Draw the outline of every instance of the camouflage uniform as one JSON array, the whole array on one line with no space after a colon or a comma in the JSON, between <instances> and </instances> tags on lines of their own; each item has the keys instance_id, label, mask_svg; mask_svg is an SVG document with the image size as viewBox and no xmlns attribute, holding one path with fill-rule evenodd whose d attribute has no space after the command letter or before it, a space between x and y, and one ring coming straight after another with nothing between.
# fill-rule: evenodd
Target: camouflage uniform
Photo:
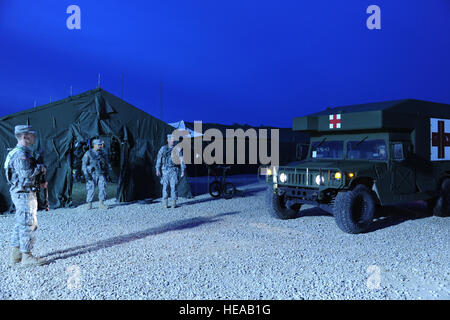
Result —
<instances>
[{"instance_id":1,"label":"camouflage uniform","mask_svg":"<svg viewBox=\"0 0 450 320\"><path fill-rule=\"evenodd\" d=\"M35 242L37 235L38 224L37 219L37 213L38 205L36 192L35 181L42 172L43 165L39 165L36 160L32 157L30 149L23 146L18 146L8 153L4 166L6 171L7 179L10 185L10 194L15 207L15 223L11 239L11 247L20 247L20 252L25 253L31 252Z\"/></svg>"},{"instance_id":2,"label":"camouflage uniform","mask_svg":"<svg viewBox=\"0 0 450 320\"><path fill-rule=\"evenodd\" d=\"M106 200L106 196L107 194L106 190L108 173L109 173L109 165L106 154L102 149L95 151L91 149L84 154L82 161L82 169L84 174L86 178L86 183L87 195L86 200L88 203L92 202L94 196L95 188L97 185L99 189L99 200L102 201Z\"/></svg>"},{"instance_id":3,"label":"camouflage uniform","mask_svg":"<svg viewBox=\"0 0 450 320\"><path fill-rule=\"evenodd\" d=\"M161 171L161 184L163 185L162 194L163 199L168 199L168 194L167 190L170 185L171 193L171 199L176 202L177 198L177 186L180 175L180 167L181 169L181 173L184 174L185 168L185 164L182 157L181 149L175 146L169 147L167 144L160 149L158 153L156 167L156 171ZM178 152L180 166L173 162L172 156L172 152L175 147Z\"/></svg>"}]
</instances>

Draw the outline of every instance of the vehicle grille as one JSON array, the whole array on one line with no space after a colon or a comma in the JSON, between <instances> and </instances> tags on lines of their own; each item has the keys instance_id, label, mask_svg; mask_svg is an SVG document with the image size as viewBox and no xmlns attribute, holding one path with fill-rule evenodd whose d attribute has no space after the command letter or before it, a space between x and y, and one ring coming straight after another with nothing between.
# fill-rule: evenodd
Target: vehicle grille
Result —
<instances>
[{"instance_id":1,"label":"vehicle grille","mask_svg":"<svg viewBox=\"0 0 450 320\"><path fill-rule=\"evenodd\" d=\"M306 187L310 187L315 188L324 186L337 187L341 186L344 182L343 179L338 180L334 178L334 173L340 171L337 169L301 169L289 167L279 167L278 172L278 178L281 173L285 173L287 177L287 181L283 183L278 180L279 185L295 186ZM319 186L316 182L316 176L319 175L323 178Z\"/></svg>"}]
</instances>

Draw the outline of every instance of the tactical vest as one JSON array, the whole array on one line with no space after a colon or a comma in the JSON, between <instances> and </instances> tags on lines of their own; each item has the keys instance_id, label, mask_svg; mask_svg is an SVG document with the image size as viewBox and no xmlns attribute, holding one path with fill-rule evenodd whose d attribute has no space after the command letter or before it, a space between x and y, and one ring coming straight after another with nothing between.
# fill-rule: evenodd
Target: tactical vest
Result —
<instances>
[{"instance_id":1,"label":"tactical vest","mask_svg":"<svg viewBox=\"0 0 450 320\"><path fill-rule=\"evenodd\" d=\"M164 147L161 157L161 162L163 170L164 169L169 168L178 167L172 160L172 152L174 148L175 147L170 148L167 146Z\"/></svg>"},{"instance_id":2,"label":"tactical vest","mask_svg":"<svg viewBox=\"0 0 450 320\"><path fill-rule=\"evenodd\" d=\"M103 174L107 174L108 172L108 166L105 159L106 155L103 156L100 152L96 152L91 149L89 151L90 157L93 161L94 167L98 170L97 173Z\"/></svg>"}]
</instances>

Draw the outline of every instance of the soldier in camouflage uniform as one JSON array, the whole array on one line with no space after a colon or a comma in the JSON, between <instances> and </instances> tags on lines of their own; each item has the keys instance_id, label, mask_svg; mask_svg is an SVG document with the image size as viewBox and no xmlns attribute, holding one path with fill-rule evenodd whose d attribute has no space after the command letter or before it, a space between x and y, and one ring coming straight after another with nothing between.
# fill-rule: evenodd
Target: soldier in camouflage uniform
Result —
<instances>
[{"instance_id":1,"label":"soldier in camouflage uniform","mask_svg":"<svg viewBox=\"0 0 450 320\"><path fill-rule=\"evenodd\" d=\"M93 149L88 150L84 155L82 161L82 169L86 179L87 196L86 201L88 204L88 209L92 209L92 202L96 186L98 186L99 192L99 198L100 202L99 207L101 209L109 209L104 203L107 193L106 189L109 170L109 163L107 159L107 156L103 149L104 145L103 141L96 139L93 142Z\"/></svg>"},{"instance_id":2,"label":"soldier in camouflage uniform","mask_svg":"<svg viewBox=\"0 0 450 320\"><path fill-rule=\"evenodd\" d=\"M82 168L82 159L84 155L88 148L87 147L86 142L82 141L81 142L77 142L74 147L73 155L72 160L72 168L74 168L74 180L77 182L85 182L83 173Z\"/></svg>"},{"instance_id":3,"label":"soldier in camouflage uniform","mask_svg":"<svg viewBox=\"0 0 450 320\"><path fill-rule=\"evenodd\" d=\"M167 190L170 185L171 192L171 198L173 202L173 208L177 207L176 206L177 196L177 185L180 177L184 177L185 168L185 164L182 156L181 149L178 147L174 146L174 140L172 135L168 135L168 144L161 147L158 153L156 167L156 172L157 176L161 176L161 182L163 186L162 192L163 204L165 208L169 208L168 201L168 194ZM176 161L174 161L174 157L176 157Z\"/></svg>"},{"instance_id":4,"label":"soldier in camouflage uniform","mask_svg":"<svg viewBox=\"0 0 450 320\"><path fill-rule=\"evenodd\" d=\"M43 259L35 257L30 253L36 240L38 224L37 219L37 211L38 207L36 189L40 174L46 174L46 167L38 163L33 157L30 148L35 142L35 132L30 125L20 125L15 127L15 135L18 141L17 146L8 153L4 166L6 175L10 188L11 197L15 207L15 223L12 234L11 241L11 265L15 265L21 262L24 266L37 265L42 265L47 262ZM47 187L47 181L41 185L42 189Z\"/></svg>"}]
</instances>

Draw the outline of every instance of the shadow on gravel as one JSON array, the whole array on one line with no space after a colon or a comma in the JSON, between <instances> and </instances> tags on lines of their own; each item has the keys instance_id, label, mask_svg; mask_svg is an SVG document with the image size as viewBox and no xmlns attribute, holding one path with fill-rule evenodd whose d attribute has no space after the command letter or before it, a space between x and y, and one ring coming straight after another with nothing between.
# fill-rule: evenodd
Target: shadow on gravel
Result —
<instances>
[{"instance_id":1,"label":"shadow on gravel","mask_svg":"<svg viewBox=\"0 0 450 320\"><path fill-rule=\"evenodd\" d=\"M127 202L115 202L111 204L107 204L109 208L109 209L113 209L113 208L126 206L134 204L149 204L153 203L153 199L148 199L150 200L139 200ZM87 210L87 203L82 203L77 206L74 206L73 209ZM93 202L93 208L90 210L94 210L98 209L98 202L96 201Z\"/></svg>"},{"instance_id":2,"label":"shadow on gravel","mask_svg":"<svg viewBox=\"0 0 450 320\"><path fill-rule=\"evenodd\" d=\"M240 192L236 195L239 196L245 197L248 196L253 196L258 194L267 190L267 186L261 186L263 187L259 187L250 189L242 189L244 190L239 189Z\"/></svg>"},{"instance_id":3,"label":"shadow on gravel","mask_svg":"<svg viewBox=\"0 0 450 320\"><path fill-rule=\"evenodd\" d=\"M414 220L426 218L432 216L425 203L419 202L413 202L415 203L410 203L399 206L387 206L377 210L377 213L374 221L366 232L367 233L394 226L409 220Z\"/></svg>"},{"instance_id":4,"label":"shadow on gravel","mask_svg":"<svg viewBox=\"0 0 450 320\"><path fill-rule=\"evenodd\" d=\"M126 235L114 237L96 242L96 243L78 246L52 252L42 257L43 258L47 258L49 264L59 260L66 259L75 256L97 251L107 248L152 236L168 232L194 228L205 224L212 223L222 220L219 218L226 216L238 214L238 211L223 213L208 217L196 217L166 224L159 227L151 228L138 232ZM58 255L60 256L48 259L48 257Z\"/></svg>"},{"instance_id":5,"label":"shadow on gravel","mask_svg":"<svg viewBox=\"0 0 450 320\"><path fill-rule=\"evenodd\" d=\"M419 202L413 202L415 203L410 203L399 206L387 206L380 209L377 209L374 221L365 233L368 233L400 224L406 221L427 218L432 215L427 208L426 204ZM293 219L305 217L318 216L328 216L333 217L333 215L317 207L308 207L300 211L298 216Z\"/></svg>"},{"instance_id":6,"label":"shadow on gravel","mask_svg":"<svg viewBox=\"0 0 450 320\"><path fill-rule=\"evenodd\" d=\"M184 202L176 205L181 207L183 206L186 206L193 205L201 203L213 201L221 199L222 198L218 198L208 197L209 198L195 200L186 202Z\"/></svg>"},{"instance_id":7,"label":"shadow on gravel","mask_svg":"<svg viewBox=\"0 0 450 320\"><path fill-rule=\"evenodd\" d=\"M320 208L316 207L309 207L311 208L306 208L301 210L299 213L299 218L303 217L318 216L331 216L333 215L325 211Z\"/></svg>"}]
</instances>

